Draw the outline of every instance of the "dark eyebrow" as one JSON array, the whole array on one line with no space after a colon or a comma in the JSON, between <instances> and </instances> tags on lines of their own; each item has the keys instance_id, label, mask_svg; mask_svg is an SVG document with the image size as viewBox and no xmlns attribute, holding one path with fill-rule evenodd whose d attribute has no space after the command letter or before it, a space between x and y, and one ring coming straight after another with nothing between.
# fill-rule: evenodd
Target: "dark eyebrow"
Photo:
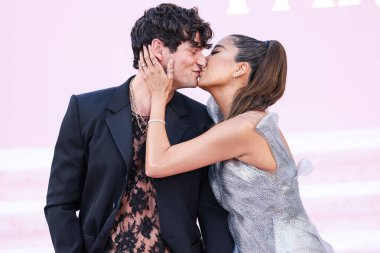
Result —
<instances>
[{"instance_id":1,"label":"dark eyebrow","mask_svg":"<svg viewBox=\"0 0 380 253\"><path fill-rule=\"evenodd\" d=\"M192 46L189 48L194 49L198 49L202 50L203 48L200 46Z\"/></svg>"},{"instance_id":2,"label":"dark eyebrow","mask_svg":"<svg viewBox=\"0 0 380 253\"><path fill-rule=\"evenodd\" d=\"M226 48L222 45L218 44L214 46L213 50L218 49L216 48L220 47L224 49Z\"/></svg>"},{"instance_id":3,"label":"dark eyebrow","mask_svg":"<svg viewBox=\"0 0 380 253\"><path fill-rule=\"evenodd\" d=\"M191 46L192 48L201 49L203 48L201 44L200 43L195 41L191 41Z\"/></svg>"}]
</instances>

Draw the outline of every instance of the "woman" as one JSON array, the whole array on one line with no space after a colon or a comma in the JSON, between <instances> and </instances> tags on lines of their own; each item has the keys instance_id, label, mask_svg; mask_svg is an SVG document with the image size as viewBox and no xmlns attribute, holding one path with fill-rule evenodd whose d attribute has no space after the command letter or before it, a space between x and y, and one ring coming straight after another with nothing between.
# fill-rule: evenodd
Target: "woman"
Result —
<instances>
[{"instance_id":1,"label":"woman","mask_svg":"<svg viewBox=\"0 0 380 253\"><path fill-rule=\"evenodd\" d=\"M207 65L200 74L199 87L209 92L212 96L208 103L208 110L216 125L202 135L192 140L171 147L165 129L165 106L168 100L173 74L173 61L168 63L166 75L160 64L154 65L156 60L149 48L144 48L145 59L140 56L140 68L152 95L151 111L147 138L146 175L153 177L164 177L185 172L216 163L210 170L210 182L217 199L229 213L229 227L236 245L236 252L244 253L259 252L333 252L332 247L321 239L317 231L310 221L303 207L299 194L297 176L303 166L296 166L286 141L277 125L277 114L267 113L266 109L273 104L283 95L285 88L287 66L285 50L278 41L261 41L241 35L232 35L224 38L213 48L211 55L207 57Z\"/></svg>"}]
</instances>

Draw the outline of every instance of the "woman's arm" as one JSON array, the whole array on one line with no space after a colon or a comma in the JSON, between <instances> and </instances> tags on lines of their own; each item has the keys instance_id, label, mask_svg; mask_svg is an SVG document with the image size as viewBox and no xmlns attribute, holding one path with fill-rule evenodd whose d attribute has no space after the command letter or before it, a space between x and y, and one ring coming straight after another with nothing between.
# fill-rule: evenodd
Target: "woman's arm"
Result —
<instances>
[{"instance_id":1,"label":"woman's arm","mask_svg":"<svg viewBox=\"0 0 380 253\"><path fill-rule=\"evenodd\" d=\"M175 145L171 146L168 139L165 126L159 123L150 123L148 129L146 159L146 175L153 177L164 177L181 173L200 168L213 163L245 155L248 149L247 144L247 136L251 136L250 131L252 132L252 125L244 119L238 118L234 118L218 124L203 134L191 140Z\"/></svg>"},{"instance_id":2,"label":"woman's arm","mask_svg":"<svg viewBox=\"0 0 380 253\"><path fill-rule=\"evenodd\" d=\"M200 168L213 163L244 155L248 148L247 136L252 134L252 124L246 120L238 117L225 121L215 126L205 133L189 141L171 146L168 139L165 126L162 122L165 118L165 109L173 76L173 60L168 63L166 75L160 64L153 64L157 59L147 51L151 48L144 48L144 54L140 56L140 69L147 85L152 95L150 120L147 137L146 160L146 175L153 177L164 177L181 173ZM141 64L145 64L144 68Z\"/></svg>"}]
</instances>

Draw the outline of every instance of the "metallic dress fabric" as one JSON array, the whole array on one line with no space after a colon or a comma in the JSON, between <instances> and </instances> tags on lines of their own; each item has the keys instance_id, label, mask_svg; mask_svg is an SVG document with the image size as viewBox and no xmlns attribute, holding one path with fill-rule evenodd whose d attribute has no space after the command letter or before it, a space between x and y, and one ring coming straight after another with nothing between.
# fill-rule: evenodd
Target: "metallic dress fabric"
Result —
<instances>
[{"instance_id":1,"label":"metallic dress fabric","mask_svg":"<svg viewBox=\"0 0 380 253\"><path fill-rule=\"evenodd\" d=\"M276 113L267 113L256 126L256 131L268 142L277 165L277 172L267 172L259 169L235 159L219 162L212 167L209 172L210 185L219 203L229 212L228 225L235 243L234 253L273 253L294 253L334 252L332 247L320 237L315 227L309 219L304 209L300 197L297 177L311 168L311 164L306 160L302 160L296 165L281 139L279 130L277 125L278 117ZM221 122L224 118L212 96L207 103L208 112L216 124Z\"/></svg>"}]
</instances>

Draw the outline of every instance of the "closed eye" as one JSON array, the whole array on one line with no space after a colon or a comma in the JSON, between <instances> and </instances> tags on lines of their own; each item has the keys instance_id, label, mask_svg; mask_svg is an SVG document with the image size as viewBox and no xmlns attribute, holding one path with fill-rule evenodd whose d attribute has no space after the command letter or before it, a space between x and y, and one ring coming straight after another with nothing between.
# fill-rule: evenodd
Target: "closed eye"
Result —
<instances>
[{"instance_id":1,"label":"closed eye","mask_svg":"<svg viewBox=\"0 0 380 253\"><path fill-rule=\"evenodd\" d=\"M197 50L190 50L190 53L194 56L198 55L199 51Z\"/></svg>"},{"instance_id":2,"label":"closed eye","mask_svg":"<svg viewBox=\"0 0 380 253\"><path fill-rule=\"evenodd\" d=\"M219 50L222 50L226 48L222 45L218 45L220 44L216 45L215 46L212 50L210 54L211 55L212 55L216 54L220 52Z\"/></svg>"}]
</instances>

